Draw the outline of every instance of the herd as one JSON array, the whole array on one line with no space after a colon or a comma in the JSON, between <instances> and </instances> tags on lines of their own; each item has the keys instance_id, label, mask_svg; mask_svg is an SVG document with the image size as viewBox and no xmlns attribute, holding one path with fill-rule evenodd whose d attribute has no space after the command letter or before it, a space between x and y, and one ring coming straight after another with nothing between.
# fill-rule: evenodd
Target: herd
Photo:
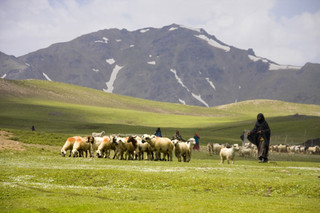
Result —
<instances>
[{"instance_id":1,"label":"herd","mask_svg":"<svg viewBox=\"0 0 320 213\"><path fill-rule=\"evenodd\" d=\"M61 154L64 158L69 150L69 157L88 157L88 153L90 157L96 156L99 158L111 158L111 150L114 154L112 159L129 160L156 160L154 161L164 160L173 161L173 152L180 163L182 158L184 162L190 162L192 150L195 143L193 137L185 141L172 140L165 137L159 137L152 135L145 134L141 136L134 135L125 137L121 137L120 135L114 135L106 136L104 131L100 133L92 133L92 135L85 137L77 136L69 137L65 143L61 150Z\"/></svg>"},{"instance_id":2,"label":"herd","mask_svg":"<svg viewBox=\"0 0 320 213\"><path fill-rule=\"evenodd\" d=\"M119 135L113 135L107 136L104 131L99 133L93 132L92 135L85 137L77 136L69 137L65 143L61 150L61 154L64 158L69 150L69 156L78 157L91 157L119 159L120 160L151 160L158 161L162 160L173 161L173 155L174 153L179 162L190 162L191 158L191 154L196 141L192 137L186 141L180 141L176 139L172 140L166 137L158 137L154 135L145 134L141 136L134 135L122 137ZM241 147L237 144L232 145L213 143L208 143L207 148L209 155L215 154L220 156L222 165L225 161L234 163L234 159L237 152L239 156L253 158L257 157L257 147L251 143L243 143ZM278 145L270 145L270 152L287 153L312 154L320 154L320 147L318 146L307 147L302 145L286 145L280 144ZM112 150L114 156L110 156Z\"/></svg>"}]
</instances>

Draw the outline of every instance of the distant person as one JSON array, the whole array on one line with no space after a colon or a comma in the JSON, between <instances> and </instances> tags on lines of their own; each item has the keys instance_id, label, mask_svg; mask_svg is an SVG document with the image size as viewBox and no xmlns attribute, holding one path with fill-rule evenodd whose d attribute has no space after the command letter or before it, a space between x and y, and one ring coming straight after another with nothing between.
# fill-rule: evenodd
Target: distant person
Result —
<instances>
[{"instance_id":1,"label":"distant person","mask_svg":"<svg viewBox=\"0 0 320 213\"><path fill-rule=\"evenodd\" d=\"M197 144L194 145L193 150L197 150L200 151L199 140L200 138L196 132L194 134L195 143Z\"/></svg>"},{"instance_id":2,"label":"distant person","mask_svg":"<svg viewBox=\"0 0 320 213\"><path fill-rule=\"evenodd\" d=\"M182 137L178 130L176 130L176 132L174 136L173 135L173 139L176 139L180 141L185 141Z\"/></svg>"},{"instance_id":3,"label":"distant person","mask_svg":"<svg viewBox=\"0 0 320 213\"><path fill-rule=\"evenodd\" d=\"M162 134L160 128L157 128L156 132L154 134L155 136L162 137Z\"/></svg>"},{"instance_id":4,"label":"distant person","mask_svg":"<svg viewBox=\"0 0 320 213\"><path fill-rule=\"evenodd\" d=\"M269 162L268 161L268 154L270 142L271 131L268 124L265 119L263 114L259 113L257 116L257 121L254 128L250 131L248 133L247 139L252 143L256 145L258 149L258 155L259 163Z\"/></svg>"},{"instance_id":5,"label":"distant person","mask_svg":"<svg viewBox=\"0 0 320 213\"><path fill-rule=\"evenodd\" d=\"M32 131L35 131L35 127L34 124L31 128Z\"/></svg>"}]
</instances>

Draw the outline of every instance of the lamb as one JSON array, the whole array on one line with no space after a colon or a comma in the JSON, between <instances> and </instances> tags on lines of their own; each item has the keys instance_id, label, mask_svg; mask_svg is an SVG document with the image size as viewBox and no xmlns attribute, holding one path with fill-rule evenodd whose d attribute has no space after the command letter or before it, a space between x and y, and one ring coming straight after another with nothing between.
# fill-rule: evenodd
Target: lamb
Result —
<instances>
[{"instance_id":1,"label":"lamb","mask_svg":"<svg viewBox=\"0 0 320 213\"><path fill-rule=\"evenodd\" d=\"M221 165L222 164L224 163L224 160L228 160L227 161L229 165L229 160L232 160L232 164L234 164L234 162L235 152L239 150L237 149L233 146L230 148L225 147L220 150Z\"/></svg>"},{"instance_id":2,"label":"lamb","mask_svg":"<svg viewBox=\"0 0 320 213\"><path fill-rule=\"evenodd\" d=\"M73 146L77 138L78 139L82 137L79 136L72 136L74 137L69 137L66 141L64 145L61 150L61 153L62 157L66 157L64 156L66 155L68 150L70 150L70 151L69 157L71 157L71 151L72 153Z\"/></svg>"},{"instance_id":3,"label":"lamb","mask_svg":"<svg viewBox=\"0 0 320 213\"><path fill-rule=\"evenodd\" d=\"M105 135L105 131L103 131L99 133L93 132L92 131L92 136L95 137L101 137Z\"/></svg>"},{"instance_id":4,"label":"lamb","mask_svg":"<svg viewBox=\"0 0 320 213\"><path fill-rule=\"evenodd\" d=\"M92 156L92 146L94 142L94 138L91 136L87 136L89 137L83 137L77 138L73 146L72 153L74 157L80 157L82 152L85 152L87 158L87 152L88 150L91 158Z\"/></svg>"},{"instance_id":5,"label":"lamb","mask_svg":"<svg viewBox=\"0 0 320 213\"><path fill-rule=\"evenodd\" d=\"M142 138L143 140L150 144L150 146L154 149L156 153L156 156L155 161L160 160L160 154L163 153L165 157L167 154L168 156L168 160L171 161L172 161L172 153L174 148L174 144L173 143L169 138L163 137L158 137L154 135L150 136L145 134Z\"/></svg>"},{"instance_id":6,"label":"lamb","mask_svg":"<svg viewBox=\"0 0 320 213\"><path fill-rule=\"evenodd\" d=\"M187 142L183 142L176 140L171 141L174 143L175 149L175 154L178 159L179 162L181 162L181 156L183 157L183 161L186 162L190 162L191 158L191 155L193 147L195 143L195 142L194 138L190 138Z\"/></svg>"}]
</instances>

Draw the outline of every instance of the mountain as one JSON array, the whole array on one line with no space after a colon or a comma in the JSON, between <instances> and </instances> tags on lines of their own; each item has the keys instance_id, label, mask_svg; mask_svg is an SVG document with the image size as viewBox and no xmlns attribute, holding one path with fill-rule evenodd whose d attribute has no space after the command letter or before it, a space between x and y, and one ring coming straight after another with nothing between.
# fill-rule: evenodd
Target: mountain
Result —
<instances>
[{"instance_id":1,"label":"mountain","mask_svg":"<svg viewBox=\"0 0 320 213\"><path fill-rule=\"evenodd\" d=\"M202 29L192 29L179 25L174 24L160 28L147 28L131 31L124 29L107 29L81 36L68 42L54 44L47 48L36 51L20 57L8 56L0 53L0 77L10 79L38 79L62 82L129 96L158 101L210 107L239 101L255 99L273 99L299 103L320 104L320 64L308 63L302 67L280 65L268 59L256 56L252 49L244 50L225 44Z\"/></svg>"}]
</instances>

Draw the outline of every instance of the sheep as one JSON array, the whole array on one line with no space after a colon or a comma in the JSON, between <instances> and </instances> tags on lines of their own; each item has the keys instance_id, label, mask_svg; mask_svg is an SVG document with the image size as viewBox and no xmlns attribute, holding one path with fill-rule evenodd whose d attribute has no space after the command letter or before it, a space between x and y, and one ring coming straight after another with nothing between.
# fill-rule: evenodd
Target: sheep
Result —
<instances>
[{"instance_id":1,"label":"sheep","mask_svg":"<svg viewBox=\"0 0 320 213\"><path fill-rule=\"evenodd\" d=\"M71 153L73 148L74 142L75 144L76 139L81 138L80 136L72 136L74 137L69 137L66 141L64 145L61 150L61 153L62 157L66 157L64 156L66 155L68 150L70 150L69 158L70 156L71 158Z\"/></svg>"},{"instance_id":2,"label":"sheep","mask_svg":"<svg viewBox=\"0 0 320 213\"><path fill-rule=\"evenodd\" d=\"M142 137L143 140L150 144L150 146L154 149L156 153L156 156L155 161L160 160L160 153L163 153L165 157L167 154L168 156L168 160L171 161L172 161L172 154L174 147L173 143L169 138L163 137L158 137L154 135L151 136L146 134Z\"/></svg>"},{"instance_id":3,"label":"sheep","mask_svg":"<svg viewBox=\"0 0 320 213\"><path fill-rule=\"evenodd\" d=\"M216 143L214 144L213 145L213 153L215 154L219 154L222 147L223 146L217 143Z\"/></svg>"},{"instance_id":4,"label":"sheep","mask_svg":"<svg viewBox=\"0 0 320 213\"><path fill-rule=\"evenodd\" d=\"M93 132L92 131L92 136L95 137L101 137L105 135L105 131L103 131L99 133Z\"/></svg>"},{"instance_id":5,"label":"sheep","mask_svg":"<svg viewBox=\"0 0 320 213\"><path fill-rule=\"evenodd\" d=\"M220 150L221 165L222 164L224 163L224 160L228 160L227 161L229 165L229 160L232 160L232 164L234 164L234 162L235 152L239 150L235 147L233 146L230 148L225 147Z\"/></svg>"},{"instance_id":6,"label":"sheep","mask_svg":"<svg viewBox=\"0 0 320 213\"><path fill-rule=\"evenodd\" d=\"M137 141L131 136L129 137L124 137L126 138L118 137L117 136L116 141L118 152L117 159L119 159L119 155L121 160L126 159L131 160L129 159L133 159L134 152L137 146ZM125 152L125 157L123 157L123 155Z\"/></svg>"},{"instance_id":7,"label":"sheep","mask_svg":"<svg viewBox=\"0 0 320 213\"><path fill-rule=\"evenodd\" d=\"M85 152L87 158L87 152L88 150L91 158L92 156L92 146L94 142L94 138L92 136L88 136L83 138L84 137L77 138L73 146L72 153L74 157L80 157L81 153L81 152Z\"/></svg>"},{"instance_id":8,"label":"sheep","mask_svg":"<svg viewBox=\"0 0 320 213\"><path fill-rule=\"evenodd\" d=\"M282 144L278 145L278 152L279 152L282 153L280 152L286 153L287 151L287 145L283 145Z\"/></svg>"},{"instance_id":9,"label":"sheep","mask_svg":"<svg viewBox=\"0 0 320 213\"><path fill-rule=\"evenodd\" d=\"M95 137L95 143L98 147L97 146L97 151L96 151L98 158L102 158L102 157L106 158L109 157L110 151L110 150L112 147L112 142L110 137L108 136L105 136L101 137Z\"/></svg>"},{"instance_id":10,"label":"sheep","mask_svg":"<svg viewBox=\"0 0 320 213\"><path fill-rule=\"evenodd\" d=\"M194 138L190 138L187 142L183 142L176 140L171 141L174 143L175 149L175 154L178 159L179 162L181 162L181 156L183 157L183 161L186 162L190 162L191 158L191 155L193 147L195 143L195 139Z\"/></svg>"},{"instance_id":11,"label":"sheep","mask_svg":"<svg viewBox=\"0 0 320 213\"><path fill-rule=\"evenodd\" d=\"M136 157L135 159L143 160L144 158L144 152L148 153L147 154L147 158L145 159L149 160L152 159L152 149L150 145L151 144L149 144L145 142L143 143L141 138L140 137L136 137L137 143L137 147L135 151Z\"/></svg>"},{"instance_id":12,"label":"sheep","mask_svg":"<svg viewBox=\"0 0 320 213\"><path fill-rule=\"evenodd\" d=\"M252 154L253 150L250 148L244 147L240 147L239 150L239 155L243 157L249 157L253 156L253 152Z\"/></svg>"},{"instance_id":13,"label":"sheep","mask_svg":"<svg viewBox=\"0 0 320 213\"><path fill-rule=\"evenodd\" d=\"M313 147L308 147L307 152L309 154L320 154L320 150L319 146L315 146Z\"/></svg>"}]
</instances>

